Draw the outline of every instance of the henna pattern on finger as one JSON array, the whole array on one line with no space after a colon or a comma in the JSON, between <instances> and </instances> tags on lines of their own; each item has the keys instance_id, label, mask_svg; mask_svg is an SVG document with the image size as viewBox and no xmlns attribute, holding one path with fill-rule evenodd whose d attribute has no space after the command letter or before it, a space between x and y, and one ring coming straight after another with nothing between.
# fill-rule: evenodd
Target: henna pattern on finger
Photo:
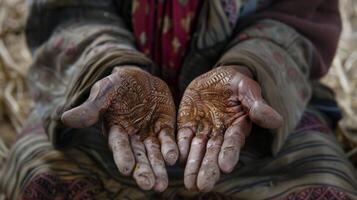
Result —
<instances>
[{"instance_id":1,"label":"henna pattern on finger","mask_svg":"<svg viewBox=\"0 0 357 200\"><path fill-rule=\"evenodd\" d=\"M244 112L240 105L239 101L233 97L234 93L231 86L232 79L236 73L229 69L217 68L200 76L191 83L186 90L180 105L178 120L178 128L184 128L188 122L197 122L198 124L203 121L207 121L213 124L213 128L211 132L211 136L224 133L225 129L236 119L244 114Z\"/></svg>"},{"instance_id":2,"label":"henna pattern on finger","mask_svg":"<svg viewBox=\"0 0 357 200\"><path fill-rule=\"evenodd\" d=\"M155 125L159 120L161 124L171 125L173 126L165 128L173 128L175 113L173 101L168 87L163 81L143 71L136 69L124 69L115 70L115 75L112 81L115 85L107 100L109 106L104 115L105 124L109 127L116 125L121 126L128 134L139 134L142 141L143 140L150 136L156 136L160 130L155 130Z\"/></svg>"},{"instance_id":3,"label":"henna pattern on finger","mask_svg":"<svg viewBox=\"0 0 357 200\"><path fill-rule=\"evenodd\" d=\"M208 191L212 189L219 178L221 172L228 173L232 171L239 160L240 151L244 145L245 139L250 133L251 124L250 119L252 118L254 122L265 122L270 113L275 114L273 109L263 103L258 83L253 80L251 75L242 68L238 66L221 66L206 73L193 80L186 90L181 101L178 113L178 135L177 139L180 152L180 162L186 162L184 174L184 183L187 189L197 189L201 191ZM255 111L256 107L260 115L258 116Z\"/></svg>"},{"instance_id":4,"label":"henna pattern on finger","mask_svg":"<svg viewBox=\"0 0 357 200\"><path fill-rule=\"evenodd\" d=\"M204 74L193 80L186 90L180 105L178 117L178 126L179 130L178 137L182 137L184 133L191 133L190 131L196 135L193 139L187 138L182 139L178 144L180 148L181 157L181 161L187 160L184 175L184 180L185 186L189 189L197 189L201 191L210 191L214 186L215 182L219 179L220 173L220 167L218 161L218 157L226 130L236 121L245 115L244 111L238 97L237 87L242 77L237 70L227 67L218 67ZM189 152L181 148L189 146L187 145L191 144ZM185 132L188 128L189 132Z\"/></svg>"}]
</instances>

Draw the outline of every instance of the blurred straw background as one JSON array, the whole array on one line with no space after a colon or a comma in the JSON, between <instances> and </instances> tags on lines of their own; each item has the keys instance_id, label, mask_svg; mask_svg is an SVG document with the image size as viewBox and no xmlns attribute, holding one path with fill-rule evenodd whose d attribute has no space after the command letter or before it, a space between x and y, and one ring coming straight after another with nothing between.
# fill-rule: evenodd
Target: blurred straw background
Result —
<instances>
[{"instance_id":1,"label":"blurred straw background","mask_svg":"<svg viewBox=\"0 0 357 200\"><path fill-rule=\"evenodd\" d=\"M344 146L346 153L357 169L357 1L351 0L340 0L340 5L341 15L343 22L343 30L337 52L331 68L327 76L322 79L323 82L334 90L336 94L338 103L343 111L343 118L339 124L339 128L337 132L340 140Z\"/></svg>"},{"instance_id":2,"label":"blurred straw background","mask_svg":"<svg viewBox=\"0 0 357 200\"><path fill-rule=\"evenodd\" d=\"M5 143L0 143L0 154L2 149L6 149L20 131L33 104L30 98L26 84L25 78L31 58L25 43L24 30L26 19L26 6L23 0L0 0L0 136L5 139ZM332 67L328 74L322 81L333 89L336 93L339 105L343 110L344 119L340 122L338 133L339 138L343 144L347 153L357 167L357 67L357 1L345 0L340 0L344 29L337 54Z\"/></svg>"},{"instance_id":3,"label":"blurred straw background","mask_svg":"<svg viewBox=\"0 0 357 200\"><path fill-rule=\"evenodd\" d=\"M27 90L25 77L30 63L31 63L31 57L26 46L24 34L24 30L26 19L26 6L23 0L0 0L0 135L6 143L10 143L16 137L16 133L19 133L33 104ZM5 144L0 144L0 148Z\"/></svg>"}]
</instances>

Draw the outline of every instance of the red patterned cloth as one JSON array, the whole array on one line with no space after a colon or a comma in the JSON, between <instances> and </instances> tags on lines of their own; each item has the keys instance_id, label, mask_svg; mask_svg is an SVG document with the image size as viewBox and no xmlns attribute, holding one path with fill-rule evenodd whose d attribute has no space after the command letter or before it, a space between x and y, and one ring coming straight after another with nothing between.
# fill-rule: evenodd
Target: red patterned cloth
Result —
<instances>
[{"instance_id":1,"label":"red patterned cloth","mask_svg":"<svg viewBox=\"0 0 357 200\"><path fill-rule=\"evenodd\" d=\"M64 181L59 179L56 175L48 173L42 173L33 178L33 180L24 188L21 200L75 200L85 200L96 199L95 196L104 191L104 189L101 182L97 179L88 177L71 180Z\"/></svg>"},{"instance_id":2,"label":"red patterned cloth","mask_svg":"<svg viewBox=\"0 0 357 200\"><path fill-rule=\"evenodd\" d=\"M307 187L303 189L292 192L285 197L280 200L352 200L352 198L340 189L335 187L329 186L325 185L327 186L319 186Z\"/></svg>"},{"instance_id":3,"label":"red patterned cloth","mask_svg":"<svg viewBox=\"0 0 357 200\"><path fill-rule=\"evenodd\" d=\"M133 2L132 11L132 23L134 35L137 40L137 45L138 49L156 62L162 69L162 71L176 72L180 68L190 36L193 22L198 12L200 0L192 1L173 0L171 1L138 0ZM178 77L173 77L171 78L175 79Z\"/></svg>"}]
</instances>

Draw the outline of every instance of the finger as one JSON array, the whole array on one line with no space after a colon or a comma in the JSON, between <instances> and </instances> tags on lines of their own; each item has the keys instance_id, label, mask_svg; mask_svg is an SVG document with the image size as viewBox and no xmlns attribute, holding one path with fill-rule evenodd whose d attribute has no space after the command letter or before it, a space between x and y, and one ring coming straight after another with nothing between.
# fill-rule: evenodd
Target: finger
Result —
<instances>
[{"instance_id":1,"label":"finger","mask_svg":"<svg viewBox=\"0 0 357 200\"><path fill-rule=\"evenodd\" d=\"M245 77L240 81L239 86L239 99L245 107L246 106L249 110L249 116L253 122L260 126L264 128L273 129L278 128L282 126L283 120L280 114L267 104L264 100L261 95L261 91L260 87L257 82L249 78Z\"/></svg>"},{"instance_id":2,"label":"finger","mask_svg":"<svg viewBox=\"0 0 357 200\"><path fill-rule=\"evenodd\" d=\"M74 128L82 128L91 126L99 120L100 112L108 108L109 104L109 99L110 91L113 85L111 75L95 83L91 89L89 98L82 104L74 108L63 113L61 119L63 123L67 126Z\"/></svg>"},{"instance_id":3,"label":"finger","mask_svg":"<svg viewBox=\"0 0 357 200\"><path fill-rule=\"evenodd\" d=\"M180 154L180 163L182 164L186 162L190 149L190 145L194 134L191 128L181 128L178 132L177 137L177 141Z\"/></svg>"},{"instance_id":4,"label":"finger","mask_svg":"<svg viewBox=\"0 0 357 200\"><path fill-rule=\"evenodd\" d=\"M131 138L131 142L134 154L136 161L136 167L135 167L133 176L137 183L140 188L144 190L149 190L153 188L155 183L155 179L154 174L151 168L148 158L147 158L144 144L141 142L139 136L135 135L134 134Z\"/></svg>"},{"instance_id":5,"label":"finger","mask_svg":"<svg viewBox=\"0 0 357 200\"><path fill-rule=\"evenodd\" d=\"M173 130L170 130L166 128L162 130L161 130L159 134L159 138L161 145L161 152L164 158L167 165L173 165L175 164L177 160L179 155L178 148L174 139L174 135Z\"/></svg>"},{"instance_id":6,"label":"finger","mask_svg":"<svg viewBox=\"0 0 357 200\"><path fill-rule=\"evenodd\" d=\"M244 145L246 136L248 136L251 130L251 123L247 115L244 115L246 116L240 118L229 127L226 131L224 135L224 140L219 154L218 161L219 166L222 171L226 173L230 173L238 162L239 158L240 150Z\"/></svg>"},{"instance_id":7,"label":"finger","mask_svg":"<svg viewBox=\"0 0 357 200\"><path fill-rule=\"evenodd\" d=\"M283 119L279 113L277 112L263 101L256 101L249 111L249 115L253 122L258 125L264 128L273 129L275 129L281 127L283 123Z\"/></svg>"},{"instance_id":8,"label":"finger","mask_svg":"<svg viewBox=\"0 0 357 200\"><path fill-rule=\"evenodd\" d=\"M160 151L160 147L159 142L156 138L152 137L148 137L144 142L147 152L148 157L151 164L151 166L155 176L155 181L154 190L158 192L162 192L163 191L167 188L168 184L168 176L165 168L165 164L162 155Z\"/></svg>"},{"instance_id":9,"label":"finger","mask_svg":"<svg viewBox=\"0 0 357 200\"><path fill-rule=\"evenodd\" d=\"M190 94L188 94L187 89L181 100L178 112L177 119L178 134L177 135L177 141L180 154L179 161L182 165L186 162L190 149L192 139L194 136L196 131L197 125L196 120L195 122L195 117L197 113L197 109L194 105L194 100Z\"/></svg>"},{"instance_id":10,"label":"finger","mask_svg":"<svg viewBox=\"0 0 357 200\"><path fill-rule=\"evenodd\" d=\"M207 136L202 134L193 138L193 139L191 143L191 148L188 157L184 173L184 183L186 188L191 190L195 190L197 188L196 185L196 181L198 172L204 155L206 143L207 141Z\"/></svg>"},{"instance_id":11,"label":"finger","mask_svg":"<svg viewBox=\"0 0 357 200\"><path fill-rule=\"evenodd\" d=\"M201 122L202 123L198 124L197 130L198 132L191 142L191 146L186 165L184 175L184 183L187 189L194 190L198 189L197 188L196 181L199 169L201 165L201 162L203 158L208 137L211 133L212 129L212 125L206 120L201 118Z\"/></svg>"},{"instance_id":12,"label":"finger","mask_svg":"<svg viewBox=\"0 0 357 200\"><path fill-rule=\"evenodd\" d=\"M220 169L218 165L218 157L221 147L223 139L222 136L215 136L210 139L209 140L207 144L205 156L203 160L198 174L197 181L197 186L200 191L204 191L205 192L209 191L213 189L214 185L218 180L220 176Z\"/></svg>"},{"instance_id":13,"label":"finger","mask_svg":"<svg viewBox=\"0 0 357 200\"><path fill-rule=\"evenodd\" d=\"M131 148L128 135L124 132L117 126L113 126L110 128L109 135L109 145L113 153L115 163L122 174L126 176L130 175L134 167L135 163L135 159L132 151Z\"/></svg>"}]
</instances>

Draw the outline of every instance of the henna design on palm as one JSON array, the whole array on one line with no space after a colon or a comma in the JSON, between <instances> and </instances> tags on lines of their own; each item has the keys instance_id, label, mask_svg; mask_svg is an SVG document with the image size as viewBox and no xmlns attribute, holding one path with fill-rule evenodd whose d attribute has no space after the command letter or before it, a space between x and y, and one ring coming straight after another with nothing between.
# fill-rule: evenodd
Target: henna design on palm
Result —
<instances>
[{"instance_id":1,"label":"henna design on palm","mask_svg":"<svg viewBox=\"0 0 357 200\"><path fill-rule=\"evenodd\" d=\"M90 95L87 101L77 107L65 112L62 116L63 123L74 128L81 128L91 126L98 122L99 118L103 118L104 127L108 135L108 140L109 146L113 152L114 160L119 170L122 174L127 176L132 174L137 183L141 188L146 190L153 189L160 192L166 189L168 184L168 177L165 167L165 163L172 166L178 158L178 150L174 139L175 115L175 109L172 97L168 87L163 81L138 68L130 66L121 66L114 69L112 74L94 84L91 90Z\"/></svg>"},{"instance_id":2,"label":"henna design on palm","mask_svg":"<svg viewBox=\"0 0 357 200\"><path fill-rule=\"evenodd\" d=\"M220 176L220 171L228 173L232 171L239 159L240 149L244 146L245 138L249 135L251 128L251 120L255 123L263 127L272 129L277 128L282 125L282 119L280 115L269 106L265 102L261 96L259 85L251 77L251 73L247 68L235 66L226 66L214 69L200 76L191 82L187 88L181 101L178 113L178 131L177 140L180 153L180 162L184 164L187 159L185 170L184 182L187 189L198 189L202 191L208 191L212 189Z\"/></svg>"}]
</instances>

